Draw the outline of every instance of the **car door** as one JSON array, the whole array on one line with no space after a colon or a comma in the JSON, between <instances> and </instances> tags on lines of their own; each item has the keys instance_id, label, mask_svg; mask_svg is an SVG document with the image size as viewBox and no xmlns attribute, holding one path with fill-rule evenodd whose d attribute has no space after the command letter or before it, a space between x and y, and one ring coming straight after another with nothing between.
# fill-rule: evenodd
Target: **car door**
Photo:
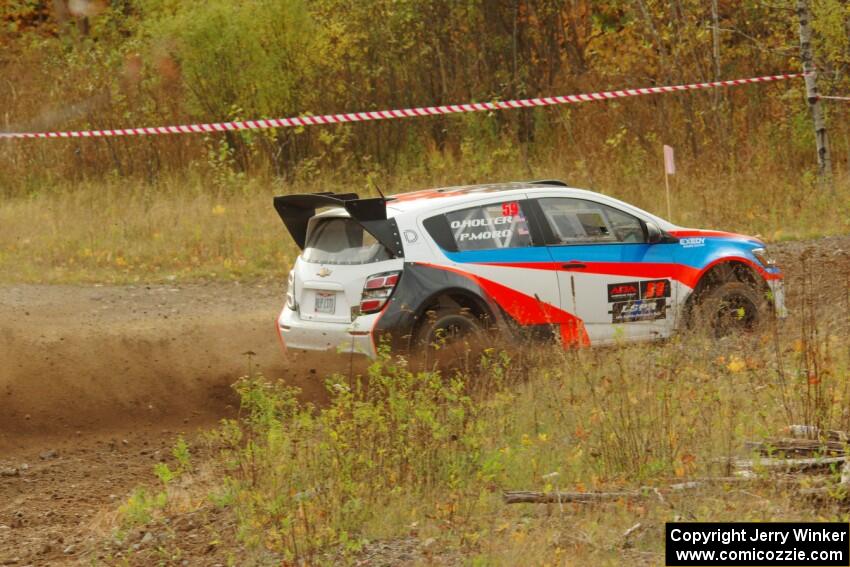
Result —
<instances>
[{"instance_id":1,"label":"car door","mask_svg":"<svg viewBox=\"0 0 850 567\"><path fill-rule=\"evenodd\" d=\"M591 343L607 343L618 339L639 340L669 335L674 325L676 288L674 284L675 266L673 262L674 245L648 243L648 233L645 222L633 214L611 205L589 199L568 197L542 196L535 202L557 275L562 309L575 314L583 322Z\"/></svg>"}]
</instances>

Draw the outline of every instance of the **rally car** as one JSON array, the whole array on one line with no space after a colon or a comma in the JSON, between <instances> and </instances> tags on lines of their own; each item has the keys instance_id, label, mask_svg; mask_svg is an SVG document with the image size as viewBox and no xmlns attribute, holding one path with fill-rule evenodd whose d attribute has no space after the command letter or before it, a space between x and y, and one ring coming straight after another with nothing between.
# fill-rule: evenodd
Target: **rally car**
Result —
<instances>
[{"instance_id":1,"label":"rally car","mask_svg":"<svg viewBox=\"0 0 850 567\"><path fill-rule=\"evenodd\" d=\"M275 208L301 252L289 274L285 305L277 321L278 334L288 349L357 352L375 356L381 343L398 350L411 351L464 337L547 338L568 347L665 338L680 329L697 327L717 336L755 329L784 312L782 274L759 239L732 233L682 228L627 203L595 192L572 188L559 181L548 180L440 188L375 198L359 198L357 194L322 193L275 196Z\"/></svg>"}]
</instances>

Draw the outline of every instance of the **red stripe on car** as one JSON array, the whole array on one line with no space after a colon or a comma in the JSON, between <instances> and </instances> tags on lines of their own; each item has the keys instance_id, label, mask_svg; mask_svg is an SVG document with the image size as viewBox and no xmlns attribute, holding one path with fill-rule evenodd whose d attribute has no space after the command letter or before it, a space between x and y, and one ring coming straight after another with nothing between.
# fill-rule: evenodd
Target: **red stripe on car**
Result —
<instances>
[{"instance_id":1,"label":"red stripe on car","mask_svg":"<svg viewBox=\"0 0 850 567\"><path fill-rule=\"evenodd\" d=\"M566 346L590 346L590 341L583 320L572 314L552 305L498 283L475 274L451 267L426 263L419 264L433 268L452 272L472 280L513 318L521 325L535 325L546 324L559 326L562 342Z\"/></svg>"}]
</instances>

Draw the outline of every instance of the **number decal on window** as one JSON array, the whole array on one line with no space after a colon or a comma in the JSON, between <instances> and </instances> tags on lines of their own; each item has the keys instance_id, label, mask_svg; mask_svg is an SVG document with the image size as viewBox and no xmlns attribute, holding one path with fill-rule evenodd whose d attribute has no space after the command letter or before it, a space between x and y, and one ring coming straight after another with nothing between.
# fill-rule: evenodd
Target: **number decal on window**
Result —
<instances>
[{"instance_id":1,"label":"number decal on window","mask_svg":"<svg viewBox=\"0 0 850 567\"><path fill-rule=\"evenodd\" d=\"M519 214L519 207L517 202L507 202L502 204L502 215L506 217L510 217L515 216Z\"/></svg>"}]
</instances>

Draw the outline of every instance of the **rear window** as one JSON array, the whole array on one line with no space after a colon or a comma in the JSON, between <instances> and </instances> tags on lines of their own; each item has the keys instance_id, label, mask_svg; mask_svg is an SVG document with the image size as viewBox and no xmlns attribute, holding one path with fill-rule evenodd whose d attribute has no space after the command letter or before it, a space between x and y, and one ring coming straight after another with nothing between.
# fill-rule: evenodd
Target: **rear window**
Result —
<instances>
[{"instance_id":1,"label":"rear window","mask_svg":"<svg viewBox=\"0 0 850 567\"><path fill-rule=\"evenodd\" d=\"M462 251L527 247L532 245L528 222L518 201L508 201L463 209L447 213L445 217L457 250Z\"/></svg>"},{"instance_id":2,"label":"rear window","mask_svg":"<svg viewBox=\"0 0 850 567\"><path fill-rule=\"evenodd\" d=\"M302 253L302 259L311 263L350 265L371 263L391 259L392 254L357 222L349 218L327 218L316 221L313 225Z\"/></svg>"}]
</instances>

